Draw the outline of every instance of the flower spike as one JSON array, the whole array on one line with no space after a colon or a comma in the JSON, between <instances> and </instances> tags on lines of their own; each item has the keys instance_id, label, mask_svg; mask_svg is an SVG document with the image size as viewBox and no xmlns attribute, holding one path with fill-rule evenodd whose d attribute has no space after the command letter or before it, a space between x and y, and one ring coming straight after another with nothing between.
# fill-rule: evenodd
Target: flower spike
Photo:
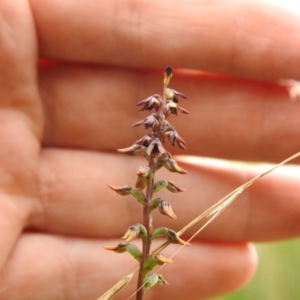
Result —
<instances>
[{"instance_id":1,"label":"flower spike","mask_svg":"<svg viewBox=\"0 0 300 300\"><path fill-rule=\"evenodd\" d=\"M137 102L138 111L154 111L142 120L136 122L131 126L136 127L141 126L148 130L147 134L137 140L129 147L117 150L131 156L141 156L145 158L147 164L141 164L136 173L137 177L134 186L125 185L120 187L111 185L108 185L110 189L123 196L131 195L143 207L142 222L129 226L123 237L123 242L115 246L105 247L108 250L118 253L128 252L139 264L138 285L136 299L143 300L144 294L148 289L160 284L168 284L161 274L152 273L157 266L172 262L172 260L163 256L160 252L165 245L173 244L190 245L180 238L178 233L173 230L166 227L154 228L153 218L155 209L172 219L178 219L172 209L171 203L159 197L153 197L163 189L165 189L172 193L178 193L186 190L177 186L173 181L166 179L157 180L155 177L156 173L160 168L164 167L171 172L175 172L181 174L186 174L186 171L180 167L164 145L168 140L172 146L177 146L182 149L186 150L186 143L176 130L170 123L171 115L188 114L189 112L178 104L180 98L186 99L186 95L168 87L174 72L172 66L167 66L164 71L163 86L163 95L153 94L147 98ZM152 240L163 237L168 241L155 251L151 250ZM142 251L130 241L138 237L142 238ZM105 294L103 299L115 295L124 285L123 285L116 290Z\"/></svg>"}]
</instances>

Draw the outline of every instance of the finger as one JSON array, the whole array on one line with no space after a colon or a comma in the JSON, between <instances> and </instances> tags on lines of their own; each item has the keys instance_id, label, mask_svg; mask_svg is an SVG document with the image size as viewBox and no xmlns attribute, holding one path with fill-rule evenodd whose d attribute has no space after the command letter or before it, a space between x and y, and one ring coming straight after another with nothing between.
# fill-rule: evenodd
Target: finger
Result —
<instances>
[{"instance_id":1,"label":"finger","mask_svg":"<svg viewBox=\"0 0 300 300\"><path fill-rule=\"evenodd\" d=\"M270 1L227 1L226 5L221 1L209 3L205 1L197 1L192 3L178 0L172 1L172 5L159 1L140 1L132 3L131 1L99 1L87 6L85 1L65 1L63 7L59 1L41 1L31 0L32 7L40 43L40 53L42 57L71 61L108 64L121 66L161 68L168 64L178 67L207 70L214 72L223 72L261 79L300 78L299 63L300 59L298 38L299 34L299 16L294 12L275 5Z\"/></svg>"},{"instance_id":2,"label":"finger","mask_svg":"<svg viewBox=\"0 0 300 300\"><path fill-rule=\"evenodd\" d=\"M67 299L96 299L100 296L131 270L137 263L128 255L105 251L102 247L108 243L119 243L115 240L97 241L98 240L70 238L51 235L35 234L23 234L13 253L12 258L5 268L1 282L0 291L1 298L9 300L18 298L22 300L29 299L56 299L60 298ZM164 276L171 285L151 289L148 293L149 299L170 299L176 295L181 299L201 299L237 289L246 283L252 276L256 266L256 255L252 247L246 244L225 244L199 243L188 249L184 249L174 259L174 264L166 266L162 271ZM136 284L136 277L132 281L116 299L125 299L134 292ZM165 254L170 255L174 250L174 248L166 250ZM186 271L182 277L182 270ZM192 268L188 263L194 264Z\"/></svg>"},{"instance_id":3,"label":"finger","mask_svg":"<svg viewBox=\"0 0 300 300\"><path fill-rule=\"evenodd\" d=\"M0 235L2 241L0 247L0 270L4 266L21 231L31 213L36 207L36 199L33 195L35 191L35 160L39 153L39 143L37 139L42 134L42 124L38 123L42 120L41 107L39 102L36 80L37 46L34 28L29 6L27 1L19 1L17 6L10 1L3 0L0 5L0 79L0 138L1 142L0 153Z\"/></svg>"},{"instance_id":4,"label":"finger","mask_svg":"<svg viewBox=\"0 0 300 300\"><path fill-rule=\"evenodd\" d=\"M178 71L175 75L171 86L189 96L188 100L180 100L179 104L190 111L189 115L170 116L170 121L188 144L188 154L243 160L279 161L299 150L300 122L298 116L298 109L299 103L291 103L286 92L275 85L224 77L209 76L202 74L188 74ZM139 72L130 70L120 70L112 68L84 67L69 65L55 65L42 68L40 82L47 119L44 140L45 145L50 146L83 148L114 151L118 148L123 148L128 146L148 132L141 128L131 128L131 124L147 116L146 112L138 112L136 105L138 101L162 90L162 73ZM172 153L178 153L177 147L172 147L166 143Z\"/></svg>"},{"instance_id":5,"label":"finger","mask_svg":"<svg viewBox=\"0 0 300 300\"><path fill-rule=\"evenodd\" d=\"M27 206L26 210L26 205L22 204L17 205L17 201L12 202L11 197L5 195L1 195L0 210L0 227L1 239L2 241L0 245L0 271L3 267L5 265L11 254L12 250L24 227L28 218L29 211Z\"/></svg>"},{"instance_id":6,"label":"finger","mask_svg":"<svg viewBox=\"0 0 300 300\"><path fill-rule=\"evenodd\" d=\"M37 44L34 26L29 6L27 1L21 1L18 6L15 5L9 1L5 0L0 3L1 11L0 26L2 29L0 33L0 68L2 71L0 75L0 92L1 102L0 107L2 111L7 108L17 110L22 112L24 116L20 115L19 119L25 117L28 125L35 135L40 137L42 132L42 127L36 125L42 121L42 112L36 80L37 74L36 64L37 62ZM1 117L2 119L7 115L6 109Z\"/></svg>"},{"instance_id":7,"label":"finger","mask_svg":"<svg viewBox=\"0 0 300 300\"><path fill-rule=\"evenodd\" d=\"M97 299L103 285L112 283L114 268L110 269L111 263L108 262L102 243L96 240L70 238L51 235L46 235L35 233L26 233L21 236L12 255L10 260L3 271L0 288L0 294L2 299L12 300L17 298L22 300L33 299ZM116 265L123 263L118 274L122 275L134 265L134 262L127 259L120 261L120 257L116 255L115 260Z\"/></svg>"},{"instance_id":8,"label":"finger","mask_svg":"<svg viewBox=\"0 0 300 300\"><path fill-rule=\"evenodd\" d=\"M260 179L242 193L229 208L210 224L208 228L202 232L200 236L210 238L216 235L222 240L231 240L230 235L235 240L244 240L269 241L299 236L300 227L296 221L296 217L299 213L300 204L298 197L299 188L297 182L299 182L299 167L294 165L292 166L283 166ZM217 189L218 199L222 199L227 194L258 175L271 169L274 165L254 165L236 164L229 162L215 161L211 162L196 158L182 157L178 162L185 163L200 175L199 180L203 180L203 174L205 179L203 183L203 187L206 181L210 186L205 192L207 199L211 199L210 193L213 193L212 189ZM211 207L210 201L204 201ZM199 198L196 193L199 202L204 198ZM189 208L188 213L193 214ZM195 175L191 171L191 176Z\"/></svg>"},{"instance_id":9,"label":"finger","mask_svg":"<svg viewBox=\"0 0 300 300\"><path fill-rule=\"evenodd\" d=\"M142 206L131 196L123 197L110 190L106 184L118 186L135 186L137 167L145 162L141 159L111 154L64 150L45 150L42 155L40 179L41 185L39 198L44 209L32 217L28 226L35 229L65 234L99 237L121 237L130 225L142 222ZM293 237L300 235L299 218L300 213L299 190L299 175L296 168L291 167L287 169L283 168L261 179L250 188L245 191L228 209L202 232L200 237L207 239L230 241L243 241L248 240L259 241L274 240ZM246 166L235 167L231 164L216 166L208 164L198 163L184 166L189 175L182 176L169 172L164 169L158 172L155 180L167 179L172 180L179 186L187 189L186 193L172 194L168 191L159 192L153 197L161 197L170 202L178 219L174 220L162 215L155 211L153 217L155 227L166 226L175 230L179 230L234 189L262 172L261 168ZM187 235L193 234L200 226L200 224L190 230Z\"/></svg>"}]
</instances>

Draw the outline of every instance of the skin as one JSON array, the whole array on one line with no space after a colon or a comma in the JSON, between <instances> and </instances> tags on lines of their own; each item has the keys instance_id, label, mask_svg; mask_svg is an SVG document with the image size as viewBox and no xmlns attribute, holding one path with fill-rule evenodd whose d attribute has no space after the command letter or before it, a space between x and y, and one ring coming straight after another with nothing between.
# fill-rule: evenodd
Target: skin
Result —
<instances>
[{"instance_id":1,"label":"skin","mask_svg":"<svg viewBox=\"0 0 300 300\"><path fill-rule=\"evenodd\" d=\"M146 113L138 113L135 104L140 100L161 91L163 67L171 64L176 70L170 86L188 95L189 100L180 100L180 105L193 113L170 119L187 143L188 154L238 160L278 162L298 151L300 130L299 103L291 103L286 89L276 83L281 78L300 79L300 18L295 12L264 1L158 1L72 1L44 0L18 1L0 0L0 7L0 218L0 299L20 299L96 299L136 265L132 258L103 250L103 246L117 244L129 225L141 221L141 207L129 197L122 198L107 188L106 183L118 186L135 184L135 171L144 160L117 154L115 149L127 147L144 134L143 128L130 128L131 124L145 117ZM262 179L244 193L231 207L173 259L174 263L161 271L171 286L156 287L147 293L148 299L202 299L238 289L250 280L256 268L257 260L251 241L272 241L300 236L299 167L285 167ZM172 206L179 219L174 222L156 213L154 226L169 226L176 231L236 187L261 172L261 168L224 164L218 165L182 157L177 161L190 174L182 176L162 171L159 176L173 180L189 190L184 194L172 196ZM126 299L134 289L134 283L116 299ZM164 253L167 257L179 247L170 247ZM174 154L184 154L177 149L170 148ZM170 200L170 194L162 193L162 197Z\"/></svg>"}]
</instances>

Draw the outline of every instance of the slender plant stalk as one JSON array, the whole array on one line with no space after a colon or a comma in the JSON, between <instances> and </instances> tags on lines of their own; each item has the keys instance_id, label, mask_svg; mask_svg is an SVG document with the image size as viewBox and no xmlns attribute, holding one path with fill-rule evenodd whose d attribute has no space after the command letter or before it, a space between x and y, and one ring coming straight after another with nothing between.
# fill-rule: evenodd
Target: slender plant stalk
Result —
<instances>
[{"instance_id":1,"label":"slender plant stalk","mask_svg":"<svg viewBox=\"0 0 300 300\"><path fill-rule=\"evenodd\" d=\"M142 253L143 253L141 262L140 263L139 273L138 277L137 290L136 298L137 300L141 300L144 298L144 294L145 290L144 291L143 285L145 280L144 271L143 273L144 265L149 256L151 247L151 238L150 240L151 231L150 216L149 209L152 199L153 193L154 177L147 188L146 195L146 202L143 209L143 225L145 226L147 233L147 237L144 241L143 239L142 249ZM150 170L154 173L154 159L152 156L149 163Z\"/></svg>"},{"instance_id":2,"label":"slender plant stalk","mask_svg":"<svg viewBox=\"0 0 300 300\"><path fill-rule=\"evenodd\" d=\"M136 300L141 300L144 298L144 294L145 290L143 286L145 282L145 278L143 270L144 270L144 264L149 257L151 248L151 239L150 237L153 229L152 227L149 210L150 210L150 205L152 201L154 185L154 174L150 183L147 187L146 196L146 203L143 210L143 223L147 231L147 237L143 243L143 255L140 264L138 279L137 288ZM164 143L163 136L162 131L163 133L163 123L165 119L165 115L163 111L166 103L166 91L167 85L165 81L164 82L163 94L162 101L162 105L159 107L157 115L158 115L159 128L156 133L157 136L162 144ZM155 174L155 155L150 155L149 167L152 173Z\"/></svg>"},{"instance_id":3,"label":"slender plant stalk","mask_svg":"<svg viewBox=\"0 0 300 300\"><path fill-rule=\"evenodd\" d=\"M172 261L166 258L159 252L151 253L151 244L153 239L161 237L165 237L169 243L179 244L183 245L187 243L180 239L176 232L166 227L153 229L151 212L157 207L162 214L174 219L177 218L173 211L169 202L161 198L152 199L155 193L164 188L173 193L183 192L184 190L168 179L155 182L155 173L163 166L171 172L176 172L180 174L186 174L186 172L178 166L172 155L162 146L168 139L173 146L176 145L183 149L186 149L186 144L175 129L166 119L171 115L177 115L178 110L186 115L188 111L178 105L178 97L186 98L185 95L169 88L168 85L173 74L173 68L167 67L164 74L163 96L155 94L139 102L137 105L142 106L141 110L153 110L157 111L144 119L133 124L134 127L144 125L146 129L153 130L129 147L118 151L132 156L143 155L149 164L140 166L137 173L138 178L134 187L126 186L121 187L109 186L114 191L123 196L132 195L137 201L143 205L143 220L142 225L138 223L130 226L122 239L126 241L116 246L105 248L120 253L127 252L133 256L139 263L139 270L137 286L136 300L143 300L146 291L154 286L167 283L161 274L151 273L156 266L172 262ZM138 236L142 237L142 252L134 244L128 243Z\"/></svg>"}]
</instances>

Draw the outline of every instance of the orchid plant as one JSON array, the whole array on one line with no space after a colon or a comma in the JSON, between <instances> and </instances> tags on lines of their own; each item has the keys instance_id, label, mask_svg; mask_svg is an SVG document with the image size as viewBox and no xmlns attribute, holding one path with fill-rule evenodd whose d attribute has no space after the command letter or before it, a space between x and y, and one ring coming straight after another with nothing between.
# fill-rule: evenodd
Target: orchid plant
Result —
<instances>
[{"instance_id":1,"label":"orchid plant","mask_svg":"<svg viewBox=\"0 0 300 300\"><path fill-rule=\"evenodd\" d=\"M124 242L112 247L106 247L107 250L111 250L120 253L127 252L137 260L139 264L139 270L136 297L137 300L142 300L146 291L154 286L168 283L161 274L153 273L154 268L158 265L173 262L165 257L158 251L151 252L151 245L153 240L160 237L165 237L168 242L174 244L189 245L183 241L175 231L166 227L153 228L152 213L156 208L162 214L174 219L177 218L172 209L170 202L159 197L156 197L156 193L165 188L172 193L176 193L185 191L185 189L179 187L172 181L167 179L163 180L155 181L155 174L160 168L164 167L171 172L176 172L180 174L186 174L186 171L181 168L171 154L163 146L166 141L170 141L173 146L176 145L182 149L186 149L186 143L167 119L172 115L177 115L179 111L184 114L188 114L187 110L178 105L179 98L188 98L183 94L168 87L173 71L172 67L168 66L165 70L163 84L164 84L163 95L155 94L137 103L141 111L149 111L154 110L155 112L145 118L133 124L132 127L144 126L146 130L151 130L144 136L129 147L117 151L128 154L132 156L142 155L145 159L147 163L139 167L137 171L137 179L134 187L130 186L117 187L112 185L108 185L112 190L123 196L131 195L142 205L143 215L143 223L134 224L130 226L123 237ZM139 236L142 240L142 250L130 242Z\"/></svg>"}]
</instances>

